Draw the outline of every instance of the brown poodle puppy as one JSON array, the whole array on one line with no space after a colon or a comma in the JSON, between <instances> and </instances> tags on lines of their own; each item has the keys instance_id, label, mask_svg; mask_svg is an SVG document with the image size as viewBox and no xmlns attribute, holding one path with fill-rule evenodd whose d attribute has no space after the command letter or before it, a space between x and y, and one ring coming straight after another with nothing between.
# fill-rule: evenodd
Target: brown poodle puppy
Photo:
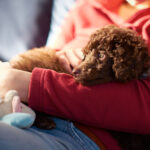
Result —
<instances>
[{"instance_id":1,"label":"brown poodle puppy","mask_svg":"<svg viewBox=\"0 0 150 150\"><path fill-rule=\"evenodd\" d=\"M85 57L81 64L75 69L74 74L76 80L84 84L95 84L113 81L118 81L125 82L130 80L139 78L147 69L149 64L148 48L147 47L144 40L139 36L138 37L137 33L129 29L120 28L112 25L110 25L96 31L94 34L92 34L90 39L86 46L82 49L85 55Z\"/></svg>"},{"instance_id":2,"label":"brown poodle puppy","mask_svg":"<svg viewBox=\"0 0 150 150\"><path fill-rule=\"evenodd\" d=\"M81 63L78 67L74 68L72 75L73 75L76 81L84 85L92 85L102 83L115 81L124 82L131 80L140 78L143 74L147 72L149 67L149 62L148 49L145 42L141 37L137 35L137 33L129 29L120 28L113 25L109 25L98 30L92 34L87 45L83 48L84 58ZM26 52L18 56L10 61L11 66L15 68L27 71L32 71L34 67L38 67L52 69L58 72L63 72L67 73L67 71L63 68L59 62L54 50L49 49L45 47L41 48L37 48ZM149 142L150 136L148 135L139 135L110 131L111 134L117 139L123 150L149 150L150 146ZM51 126L54 127L54 124Z\"/></svg>"},{"instance_id":3,"label":"brown poodle puppy","mask_svg":"<svg viewBox=\"0 0 150 150\"><path fill-rule=\"evenodd\" d=\"M148 68L149 62L149 57L147 51L147 47L144 40L133 31L129 29L120 28L113 25L109 25L96 31L95 33L91 35L90 39L86 46L82 49L85 56L80 65L76 68L74 68L73 73L75 80L85 85L90 85L108 82L113 81L125 82L130 80L139 78ZM45 47L41 48L36 48L19 55L15 58L10 61L11 66L15 68L27 71L32 71L34 67L39 67L43 68L52 69L58 72L63 72L67 73L67 71L62 67L57 58L55 54L55 51Z\"/></svg>"}]
</instances>

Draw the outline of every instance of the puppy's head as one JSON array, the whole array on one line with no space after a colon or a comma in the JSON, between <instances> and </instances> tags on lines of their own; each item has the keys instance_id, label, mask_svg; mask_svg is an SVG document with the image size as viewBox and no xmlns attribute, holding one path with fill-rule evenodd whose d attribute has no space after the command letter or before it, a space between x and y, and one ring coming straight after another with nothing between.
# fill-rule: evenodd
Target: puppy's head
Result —
<instances>
[{"instance_id":1,"label":"puppy's head","mask_svg":"<svg viewBox=\"0 0 150 150\"><path fill-rule=\"evenodd\" d=\"M89 85L108 82L113 81L118 81L125 82L130 80L139 78L141 75L143 73L148 69L149 63L148 49L146 45L144 40L139 36L138 37L137 33L129 29L120 28L112 25L110 25L96 31L95 33L91 35L90 39L86 46L83 49L84 54L85 56L81 63L78 67L74 69L73 74L76 80L81 83L85 85Z\"/></svg>"}]
</instances>

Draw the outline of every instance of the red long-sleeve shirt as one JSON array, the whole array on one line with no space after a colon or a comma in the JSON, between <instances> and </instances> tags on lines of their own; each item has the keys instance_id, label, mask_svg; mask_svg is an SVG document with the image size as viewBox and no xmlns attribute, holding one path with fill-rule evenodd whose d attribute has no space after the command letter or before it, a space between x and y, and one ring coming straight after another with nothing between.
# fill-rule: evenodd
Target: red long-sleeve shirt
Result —
<instances>
[{"instance_id":1,"label":"red long-sleeve shirt","mask_svg":"<svg viewBox=\"0 0 150 150\"><path fill-rule=\"evenodd\" d=\"M117 143L104 129L111 129L121 131L125 131L137 133L150 133L150 78L130 81L130 82L122 84L120 83L109 83L93 86L84 86L75 82L75 81L71 75L60 73L50 70L38 69L34 69L31 79L29 93L29 105L34 109L45 112L51 115L69 119L83 124L91 130L105 145L108 150L121 150ZM93 0L84 0L78 3L74 9L70 13L70 15L67 20L66 26L64 26L60 38L61 43L57 48L67 48L71 47L75 48L83 46L87 40L89 36L95 29L107 24L114 24L127 26L135 30L144 37L147 41L148 44L150 40L150 9L141 10L133 16L127 21L124 21L120 18L114 13L112 13L99 4L98 4Z\"/></svg>"}]
</instances>

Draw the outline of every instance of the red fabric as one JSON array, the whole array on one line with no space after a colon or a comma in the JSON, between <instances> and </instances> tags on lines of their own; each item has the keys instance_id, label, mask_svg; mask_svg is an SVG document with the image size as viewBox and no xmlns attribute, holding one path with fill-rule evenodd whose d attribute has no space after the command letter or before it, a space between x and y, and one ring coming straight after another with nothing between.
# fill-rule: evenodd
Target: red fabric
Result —
<instances>
[{"instance_id":1,"label":"red fabric","mask_svg":"<svg viewBox=\"0 0 150 150\"><path fill-rule=\"evenodd\" d=\"M30 86L29 95L29 105L34 109L45 112L51 115L69 119L83 124L87 126L96 136L100 138L107 148L109 150L121 150L117 143L104 129L111 129L115 130L132 132L137 133L150 133L150 78L143 80L134 80L130 82L124 84L118 83L110 83L87 87L77 83L75 81L71 75L63 74L50 70L38 69L34 69L32 75ZM58 47L60 49L67 48L71 47L72 48L82 47L88 39L89 35L97 28L101 27L107 24L116 24L122 26L127 26L139 32L147 41L149 44L150 38L150 8L140 11L137 13L127 21L124 21L115 14L110 12L106 9L100 4L93 0L83 0L79 1L75 8L71 11L69 16L63 29L60 37L61 43Z\"/></svg>"},{"instance_id":2,"label":"red fabric","mask_svg":"<svg viewBox=\"0 0 150 150\"><path fill-rule=\"evenodd\" d=\"M96 2L99 0L79 0L79 1L76 6L70 13L70 14L66 19L65 23L62 27L62 31L59 36L59 43L56 48L57 49L76 48L83 47L88 40L90 35L97 29L104 26L105 25L111 24L115 24L119 26L122 26L131 28L135 30L145 38L150 45L150 31L149 33L150 24L149 19L150 21L150 8L145 9L138 12L134 15L128 20L124 20L118 16L116 10L115 12L111 12L105 8L100 3Z\"/></svg>"}]
</instances>

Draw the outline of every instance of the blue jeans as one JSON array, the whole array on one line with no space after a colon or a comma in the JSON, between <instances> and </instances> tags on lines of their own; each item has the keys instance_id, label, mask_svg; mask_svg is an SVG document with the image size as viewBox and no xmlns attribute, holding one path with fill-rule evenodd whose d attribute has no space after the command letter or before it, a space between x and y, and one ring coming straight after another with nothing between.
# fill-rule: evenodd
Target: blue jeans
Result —
<instances>
[{"instance_id":1,"label":"blue jeans","mask_svg":"<svg viewBox=\"0 0 150 150\"><path fill-rule=\"evenodd\" d=\"M27 129L21 129L13 127L3 123L0 123L0 149L3 150L34 150L32 149L41 150L100 150L96 144L82 132L79 129L75 127L73 123L62 119L57 118L53 118L53 119L56 124L56 128L51 130L44 130L34 127Z\"/></svg>"}]
</instances>

